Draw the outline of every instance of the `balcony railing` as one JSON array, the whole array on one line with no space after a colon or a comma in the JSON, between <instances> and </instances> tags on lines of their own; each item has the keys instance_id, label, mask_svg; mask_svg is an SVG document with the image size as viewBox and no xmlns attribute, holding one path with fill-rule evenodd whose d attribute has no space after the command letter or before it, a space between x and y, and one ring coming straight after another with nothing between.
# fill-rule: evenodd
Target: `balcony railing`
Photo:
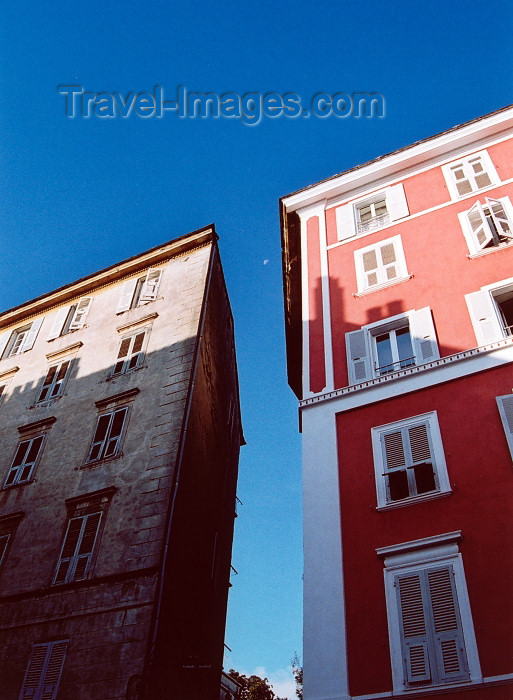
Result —
<instances>
[{"instance_id":1,"label":"balcony railing","mask_svg":"<svg viewBox=\"0 0 513 700\"><path fill-rule=\"evenodd\" d=\"M388 364L379 366L375 365L376 374L381 375L393 372L409 367L416 365L416 360L414 356L413 357L405 358L399 360Z\"/></svg>"},{"instance_id":2,"label":"balcony railing","mask_svg":"<svg viewBox=\"0 0 513 700\"><path fill-rule=\"evenodd\" d=\"M365 233L374 230L383 226L390 223L390 217L388 212L381 215L373 217L365 221L358 222L357 227L358 233Z\"/></svg>"}]
</instances>

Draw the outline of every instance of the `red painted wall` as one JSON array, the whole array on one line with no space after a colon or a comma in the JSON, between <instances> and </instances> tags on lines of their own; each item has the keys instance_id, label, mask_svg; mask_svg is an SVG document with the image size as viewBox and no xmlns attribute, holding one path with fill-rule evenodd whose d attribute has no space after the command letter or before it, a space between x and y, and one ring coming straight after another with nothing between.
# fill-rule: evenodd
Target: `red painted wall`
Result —
<instances>
[{"instance_id":1,"label":"red painted wall","mask_svg":"<svg viewBox=\"0 0 513 700\"><path fill-rule=\"evenodd\" d=\"M309 290L308 288L309 326L310 378L310 391L319 392L325 388L326 382L324 354L325 356L324 337L324 324L322 302L319 224L318 217L311 217L307 223L307 249Z\"/></svg>"},{"instance_id":2,"label":"red painted wall","mask_svg":"<svg viewBox=\"0 0 513 700\"><path fill-rule=\"evenodd\" d=\"M513 513L513 465L494 397L510 393L513 385L513 374L509 365L354 410L337 416L340 481L350 692L357 695L390 690L392 686L383 577L383 562L376 556L375 548L458 530L464 534L459 549L463 559L483 677L510 673L513 654L513 548L511 544L511 525ZM383 512L377 512L374 470L370 428L433 410L437 411L449 476L453 494L447 497ZM499 690L493 693L494 699L511 697L511 686L501 695ZM479 698L489 697L481 691ZM467 691L474 700L477 695ZM457 697L466 698L464 691Z\"/></svg>"}]
</instances>

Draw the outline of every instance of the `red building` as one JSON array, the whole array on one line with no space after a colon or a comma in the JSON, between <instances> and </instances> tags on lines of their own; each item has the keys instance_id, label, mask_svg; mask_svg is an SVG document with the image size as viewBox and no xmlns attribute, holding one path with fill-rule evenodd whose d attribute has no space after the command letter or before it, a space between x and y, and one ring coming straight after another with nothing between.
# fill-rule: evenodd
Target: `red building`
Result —
<instances>
[{"instance_id":1,"label":"red building","mask_svg":"<svg viewBox=\"0 0 513 700\"><path fill-rule=\"evenodd\" d=\"M285 302L289 382L299 400L304 456L304 700L374 700L398 696L450 698L480 700L513 698L513 141L513 111L510 106L289 195L281 200Z\"/></svg>"}]
</instances>

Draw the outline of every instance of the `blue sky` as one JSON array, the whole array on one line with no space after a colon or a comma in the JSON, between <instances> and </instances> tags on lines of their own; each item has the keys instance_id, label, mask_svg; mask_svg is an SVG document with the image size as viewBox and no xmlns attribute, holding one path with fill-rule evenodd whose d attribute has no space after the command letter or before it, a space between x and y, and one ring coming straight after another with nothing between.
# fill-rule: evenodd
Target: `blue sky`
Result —
<instances>
[{"instance_id":1,"label":"blue sky","mask_svg":"<svg viewBox=\"0 0 513 700\"><path fill-rule=\"evenodd\" d=\"M193 2L31 1L21 1L0 6L0 214L1 266L0 309L10 307L177 236L215 221L235 320L243 416L247 445L241 454L239 492L242 503L236 524L233 563L239 574L233 575L226 640L231 649L225 664L248 674L260 668L283 694L291 692L286 670L294 651L301 652L302 545L301 540L300 443L295 399L286 383L278 197L343 170L513 102L511 93L513 14L510 2L360 2ZM81 85L87 92L150 92L159 84L171 100L179 84L191 91L222 93L297 93L305 105L316 93L380 92L387 108L383 118L264 118L257 126L247 126L237 119L181 119L171 113L161 118L68 119L57 85Z\"/></svg>"}]
</instances>

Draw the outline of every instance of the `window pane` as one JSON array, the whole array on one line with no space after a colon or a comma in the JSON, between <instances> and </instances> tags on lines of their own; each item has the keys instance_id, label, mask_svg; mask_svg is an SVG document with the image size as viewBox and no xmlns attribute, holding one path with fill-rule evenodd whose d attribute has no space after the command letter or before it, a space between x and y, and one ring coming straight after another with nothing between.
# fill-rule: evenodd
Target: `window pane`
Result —
<instances>
[{"instance_id":1,"label":"window pane","mask_svg":"<svg viewBox=\"0 0 513 700\"><path fill-rule=\"evenodd\" d=\"M436 490L436 484L432 464L430 463L424 463L413 466L415 476L415 480L418 494L425 493Z\"/></svg>"},{"instance_id":2,"label":"window pane","mask_svg":"<svg viewBox=\"0 0 513 700\"><path fill-rule=\"evenodd\" d=\"M93 442L99 442L104 440L106 435L108 426L110 421L111 414L106 414L108 415L103 415L99 417L98 423L96 431Z\"/></svg>"},{"instance_id":3,"label":"window pane","mask_svg":"<svg viewBox=\"0 0 513 700\"><path fill-rule=\"evenodd\" d=\"M33 440L32 444L28 453L26 460L26 462L31 464L35 461L43 439L43 436L39 436Z\"/></svg>"},{"instance_id":4,"label":"window pane","mask_svg":"<svg viewBox=\"0 0 513 700\"><path fill-rule=\"evenodd\" d=\"M137 353L141 351L144 339L145 333L140 333L135 336L135 338L132 353Z\"/></svg>"},{"instance_id":5,"label":"window pane","mask_svg":"<svg viewBox=\"0 0 513 700\"><path fill-rule=\"evenodd\" d=\"M394 370L391 344L390 337L390 333L386 333L375 337L378 361L378 368L380 375Z\"/></svg>"},{"instance_id":6,"label":"window pane","mask_svg":"<svg viewBox=\"0 0 513 700\"><path fill-rule=\"evenodd\" d=\"M396 330L395 334L397 345L397 349L401 368L410 366L415 364L415 359L413 356L413 351L409 327Z\"/></svg>"},{"instance_id":7,"label":"window pane","mask_svg":"<svg viewBox=\"0 0 513 700\"><path fill-rule=\"evenodd\" d=\"M130 337L122 340L119 351L118 356L118 358L125 358L127 355L129 350L131 339Z\"/></svg>"},{"instance_id":8,"label":"window pane","mask_svg":"<svg viewBox=\"0 0 513 700\"><path fill-rule=\"evenodd\" d=\"M13 463L13 467L19 466L22 462L28 449L30 441L27 440L20 443L17 450Z\"/></svg>"},{"instance_id":9,"label":"window pane","mask_svg":"<svg viewBox=\"0 0 513 700\"><path fill-rule=\"evenodd\" d=\"M365 272L368 272L377 268L377 262L376 249L365 252L362 257Z\"/></svg>"},{"instance_id":10,"label":"window pane","mask_svg":"<svg viewBox=\"0 0 513 700\"><path fill-rule=\"evenodd\" d=\"M122 428L127 409L126 408L117 411L114 415L112 426L110 433L110 438L116 437L120 435Z\"/></svg>"},{"instance_id":11,"label":"window pane","mask_svg":"<svg viewBox=\"0 0 513 700\"><path fill-rule=\"evenodd\" d=\"M390 500L393 501L404 499L409 497L409 492L407 474L406 470L391 473L387 475L389 486L390 496Z\"/></svg>"},{"instance_id":12,"label":"window pane","mask_svg":"<svg viewBox=\"0 0 513 700\"><path fill-rule=\"evenodd\" d=\"M381 247L380 249L382 260L384 265L387 265L396 262L396 258L395 253L394 246L391 242Z\"/></svg>"}]
</instances>

